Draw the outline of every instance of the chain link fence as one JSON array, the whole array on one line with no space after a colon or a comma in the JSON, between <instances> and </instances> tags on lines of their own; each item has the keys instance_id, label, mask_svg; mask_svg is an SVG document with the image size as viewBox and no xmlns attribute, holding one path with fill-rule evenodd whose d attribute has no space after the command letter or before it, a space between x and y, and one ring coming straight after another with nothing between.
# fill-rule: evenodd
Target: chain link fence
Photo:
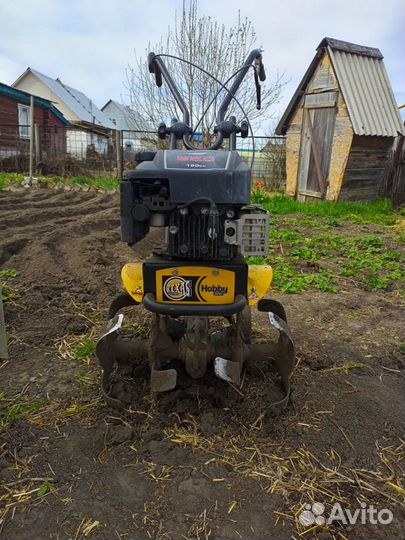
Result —
<instances>
[{"instance_id":1,"label":"chain link fence","mask_svg":"<svg viewBox=\"0 0 405 540\"><path fill-rule=\"evenodd\" d=\"M20 125L0 125L0 172L18 172L27 173L29 169L30 147L30 138L33 137L32 154L34 170L37 174L48 175L72 176L85 175L92 177L97 176L111 176L117 174L117 165L121 151L121 144L118 132L102 129L98 130L87 130L77 126L47 126L35 124L32 134L30 126Z\"/></svg>"},{"instance_id":2,"label":"chain link fence","mask_svg":"<svg viewBox=\"0 0 405 540\"><path fill-rule=\"evenodd\" d=\"M103 176L119 176L124 169L134 168L136 153L140 151L152 151L168 148L169 141L159 139L156 131L120 131L85 129L79 126L46 126L35 124L33 133L32 156L35 173L45 175L76 176L84 175L92 177ZM264 183L269 190L282 190L285 182L285 139L281 137L250 136L244 139L237 137L237 149L242 157L248 164L252 164L252 181ZM0 125L0 172L19 172L28 173L29 166L31 127L23 125ZM197 135L195 144L200 147Z\"/></svg>"},{"instance_id":3,"label":"chain link fence","mask_svg":"<svg viewBox=\"0 0 405 540\"><path fill-rule=\"evenodd\" d=\"M243 160L252 166L252 181L262 183L270 190L280 190L284 189L286 176L286 168L285 161L286 157L285 146L285 138L273 136L250 136L246 138L237 137L237 149ZM122 131L123 158L124 168L130 168L134 161L136 153L142 151L154 151L161 149L168 148L169 143L168 139L164 140L159 139L156 132L148 131L126 131ZM195 146L200 146L198 138L194 142Z\"/></svg>"}]
</instances>

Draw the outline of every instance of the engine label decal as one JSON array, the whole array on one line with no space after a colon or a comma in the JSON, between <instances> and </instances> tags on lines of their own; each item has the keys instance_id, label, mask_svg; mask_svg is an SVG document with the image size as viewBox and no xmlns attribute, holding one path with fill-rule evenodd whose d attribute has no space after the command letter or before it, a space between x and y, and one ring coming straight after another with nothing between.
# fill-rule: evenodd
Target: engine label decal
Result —
<instances>
[{"instance_id":1,"label":"engine label decal","mask_svg":"<svg viewBox=\"0 0 405 540\"><path fill-rule=\"evenodd\" d=\"M171 302L178 302L192 304L204 303L209 304L225 304L234 302L235 276L234 272L215 268L199 267L178 267L156 271L156 285L157 301L166 303Z\"/></svg>"},{"instance_id":2,"label":"engine label decal","mask_svg":"<svg viewBox=\"0 0 405 540\"><path fill-rule=\"evenodd\" d=\"M195 151L190 151L172 150L170 151L165 151L164 158L164 164L166 169L175 169L179 170L188 169L205 169L219 169L224 170L229 166L230 152L209 150Z\"/></svg>"}]
</instances>

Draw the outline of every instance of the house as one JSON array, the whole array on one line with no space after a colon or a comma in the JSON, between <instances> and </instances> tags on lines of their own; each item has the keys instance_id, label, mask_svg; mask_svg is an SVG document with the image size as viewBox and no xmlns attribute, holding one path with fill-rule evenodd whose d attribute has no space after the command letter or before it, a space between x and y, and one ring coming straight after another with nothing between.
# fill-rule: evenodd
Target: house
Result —
<instances>
[{"instance_id":1,"label":"house","mask_svg":"<svg viewBox=\"0 0 405 540\"><path fill-rule=\"evenodd\" d=\"M29 67L14 83L12 87L40 96L53 102L56 108L60 111L73 127L67 131L67 152L79 159L85 159L89 151L104 155L108 152L111 135L111 130L115 130L115 125L86 95L62 82L60 78L54 79Z\"/></svg>"},{"instance_id":2,"label":"house","mask_svg":"<svg viewBox=\"0 0 405 540\"><path fill-rule=\"evenodd\" d=\"M107 115L109 119L116 127L116 129L121 131L122 138L123 156L126 161L133 161L135 158L135 152L143 148L144 144L148 144L148 136L145 132L141 133L144 123L141 116L128 106L111 99L101 109L103 113Z\"/></svg>"},{"instance_id":3,"label":"house","mask_svg":"<svg viewBox=\"0 0 405 540\"><path fill-rule=\"evenodd\" d=\"M301 200L314 200L318 199L371 201L377 197L391 149L397 135L404 131L393 93L383 62L383 56L379 49L362 46L330 38L324 38L317 48L315 56L293 96L276 129L276 135L286 135L286 162L287 174L286 193Z\"/></svg>"},{"instance_id":4,"label":"house","mask_svg":"<svg viewBox=\"0 0 405 540\"><path fill-rule=\"evenodd\" d=\"M0 158L3 164L4 159L28 154L29 144L32 126L30 126L31 117L30 110L31 94L4 84L0 82ZM34 123L42 127L37 132L36 151L38 156L40 152L46 154L66 153L66 132L69 122L50 100L34 95Z\"/></svg>"},{"instance_id":5,"label":"house","mask_svg":"<svg viewBox=\"0 0 405 540\"><path fill-rule=\"evenodd\" d=\"M128 106L111 99L100 109L114 125L116 129L129 131L142 129L142 118L133 110Z\"/></svg>"}]
</instances>

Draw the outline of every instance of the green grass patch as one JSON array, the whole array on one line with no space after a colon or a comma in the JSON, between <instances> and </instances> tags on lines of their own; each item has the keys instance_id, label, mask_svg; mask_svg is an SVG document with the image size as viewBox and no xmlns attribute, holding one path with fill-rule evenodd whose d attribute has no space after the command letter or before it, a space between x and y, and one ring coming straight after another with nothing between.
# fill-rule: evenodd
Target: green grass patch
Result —
<instances>
[{"instance_id":1,"label":"green grass patch","mask_svg":"<svg viewBox=\"0 0 405 540\"><path fill-rule=\"evenodd\" d=\"M94 340L89 338L84 338L73 350L73 354L75 359L80 361L81 360L86 360L92 357L95 353L96 344Z\"/></svg>"},{"instance_id":2,"label":"green grass patch","mask_svg":"<svg viewBox=\"0 0 405 540\"><path fill-rule=\"evenodd\" d=\"M64 185L73 187L77 186L82 187L87 187L90 189L102 189L106 191L113 189L119 189L120 181L118 178L100 177L92 178L84 176L80 176L69 178L58 176L41 176L35 175L39 183L46 185ZM24 175L15 173L0 173L0 191L4 190L8 185L15 184L23 185L24 179Z\"/></svg>"},{"instance_id":3,"label":"green grass patch","mask_svg":"<svg viewBox=\"0 0 405 540\"><path fill-rule=\"evenodd\" d=\"M341 371L346 375L348 374L350 370L357 369L363 369L367 366L365 364L361 362L351 363L349 361L345 361L341 367L335 368L331 368L337 371Z\"/></svg>"},{"instance_id":4,"label":"green grass patch","mask_svg":"<svg viewBox=\"0 0 405 540\"><path fill-rule=\"evenodd\" d=\"M294 266L294 263L284 256L276 257L272 262L274 271L273 287L282 292L292 294L299 293L311 289L319 290L323 292L337 292L337 279L332 272L326 269L317 269L311 272L302 272Z\"/></svg>"},{"instance_id":5,"label":"green grass patch","mask_svg":"<svg viewBox=\"0 0 405 540\"><path fill-rule=\"evenodd\" d=\"M264 258L260 256L248 256L247 258L246 256L246 261L248 264L255 265L264 265L268 264L268 261Z\"/></svg>"},{"instance_id":6,"label":"green grass patch","mask_svg":"<svg viewBox=\"0 0 405 540\"><path fill-rule=\"evenodd\" d=\"M12 301L18 298L19 296L17 289L9 283L18 276L17 270L13 268L10 269L0 271L0 290L2 298L4 302L8 301Z\"/></svg>"},{"instance_id":7,"label":"green grass patch","mask_svg":"<svg viewBox=\"0 0 405 540\"><path fill-rule=\"evenodd\" d=\"M381 223L387 225L393 225L396 221L396 214L393 209L391 202L387 199L379 199L372 203L342 202L333 202L324 200L314 203L298 201L287 196L283 195L278 195L272 196L264 191L255 188L252 192L252 203L262 204L266 210L274 214L284 215L291 214L301 214L305 216L314 216L327 218L327 223L331 226L340 226L341 222L346 220L350 221L359 222Z\"/></svg>"},{"instance_id":8,"label":"green grass patch","mask_svg":"<svg viewBox=\"0 0 405 540\"><path fill-rule=\"evenodd\" d=\"M1 191L8 185L12 183L22 184L24 180L24 176L23 174L15 173L0 173L0 191Z\"/></svg>"},{"instance_id":9,"label":"green grass patch","mask_svg":"<svg viewBox=\"0 0 405 540\"><path fill-rule=\"evenodd\" d=\"M300 233L289 229L271 228L270 233L270 244L279 243L292 246L292 245L296 245L301 243L305 241L305 237Z\"/></svg>"},{"instance_id":10,"label":"green grass patch","mask_svg":"<svg viewBox=\"0 0 405 540\"><path fill-rule=\"evenodd\" d=\"M300 232L284 228L274 227L270 233L270 253L267 259L256 257L248 258L248 264L272 264L274 271L273 288L285 293L298 293L308 290L318 290L326 292L337 292L346 281L346 286L354 285L367 290L389 290L403 282L405 275L402 252L386 247L382 237L370 234L347 236L341 234L329 233L325 230L317 231L311 229ZM286 225L290 225L289 220L284 220Z\"/></svg>"},{"instance_id":11,"label":"green grass patch","mask_svg":"<svg viewBox=\"0 0 405 540\"><path fill-rule=\"evenodd\" d=\"M116 178L108 178L98 177L93 179L87 177L81 176L79 177L75 177L70 180L72 186L86 186L90 188L94 187L98 189L103 189L107 191L111 189L118 189L120 184L120 180Z\"/></svg>"},{"instance_id":12,"label":"green grass patch","mask_svg":"<svg viewBox=\"0 0 405 540\"><path fill-rule=\"evenodd\" d=\"M30 400L25 396L21 394L13 398L6 398L4 394L0 394L0 429L5 429L16 423L19 419L24 418L41 409L48 404L48 400Z\"/></svg>"}]
</instances>

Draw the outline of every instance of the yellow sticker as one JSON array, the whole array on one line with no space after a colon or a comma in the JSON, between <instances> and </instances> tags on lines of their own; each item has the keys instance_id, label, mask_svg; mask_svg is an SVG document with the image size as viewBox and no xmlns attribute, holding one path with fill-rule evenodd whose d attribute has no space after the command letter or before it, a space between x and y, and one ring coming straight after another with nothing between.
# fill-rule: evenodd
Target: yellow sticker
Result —
<instances>
[{"instance_id":1,"label":"yellow sticker","mask_svg":"<svg viewBox=\"0 0 405 540\"><path fill-rule=\"evenodd\" d=\"M162 269L156 272L156 294L158 302L166 303L179 302L185 304L228 304L234 302L235 294L235 272L218 268L192 266L194 267L178 267Z\"/></svg>"}]
</instances>

